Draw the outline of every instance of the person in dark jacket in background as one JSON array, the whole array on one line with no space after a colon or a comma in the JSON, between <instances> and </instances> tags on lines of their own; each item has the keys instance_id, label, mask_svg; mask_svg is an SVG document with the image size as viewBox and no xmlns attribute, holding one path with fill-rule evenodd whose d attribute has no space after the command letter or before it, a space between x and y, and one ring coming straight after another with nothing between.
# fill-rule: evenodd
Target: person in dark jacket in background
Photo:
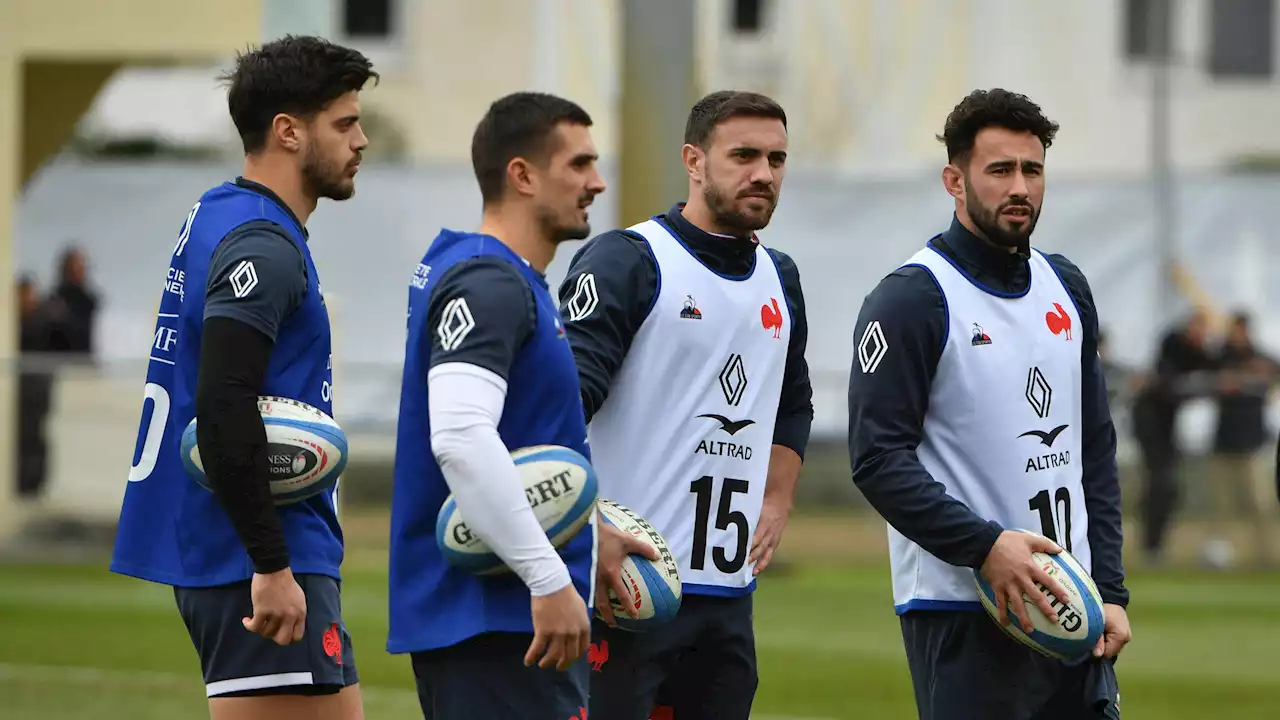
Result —
<instances>
[{"instance_id":1,"label":"person in dark jacket in background","mask_svg":"<svg viewBox=\"0 0 1280 720\"><path fill-rule=\"evenodd\" d=\"M24 276L17 282L20 334L21 367L18 385L19 406L18 459L17 485L19 497L28 498L38 496L44 487L47 474L47 443L45 433L45 424L51 408L51 369L43 364L41 355L49 350L51 326L46 306L40 300L38 288L32 278Z\"/></svg>"},{"instance_id":2,"label":"person in dark jacket in background","mask_svg":"<svg viewBox=\"0 0 1280 720\"><path fill-rule=\"evenodd\" d=\"M1182 458L1176 432L1178 414L1187 399L1212 393L1214 362L1207 347L1208 317L1205 311L1197 309L1182 326L1171 331L1162 339L1154 370L1135 399L1133 410L1133 430L1140 449L1145 470L1141 505L1143 536L1142 546L1149 564L1158 565L1162 562L1168 528L1179 501L1178 469Z\"/></svg>"},{"instance_id":3,"label":"person in dark jacket in background","mask_svg":"<svg viewBox=\"0 0 1280 720\"><path fill-rule=\"evenodd\" d=\"M1246 516L1253 525L1254 542L1259 560L1270 565L1275 559L1275 544L1272 534L1276 521L1277 500L1269 490L1270 479L1264 463L1268 459L1261 451L1268 441L1268 429L1265 416L1267 397L1274 382L1277 366L1275 360L1260 352L1254 344L1250 330L1250 319L1247 313L1237 312L1231 317L1226 337L1213 360L1218 372L1217 399L1218 413L1210 478L1218 536L1206 548L1206 559L1215 564L1227 561L1233 553L1228 540L1230 523Z\"/></svg>"},{"instance_id":4,"label":"person in dark jacket in background","mask_svg":"<svg viewBox=\"0 0 1280 720\"><path fill-rule=\"evenodd\" d=\"M63 251L59 265L59 282L48 300L51 316L51 351L90 356L94 353L94 327L99 304L98 296L89 286L87 278L87 264L83 251L75 247L70 247Z\"/></svg>"}]
</instances>

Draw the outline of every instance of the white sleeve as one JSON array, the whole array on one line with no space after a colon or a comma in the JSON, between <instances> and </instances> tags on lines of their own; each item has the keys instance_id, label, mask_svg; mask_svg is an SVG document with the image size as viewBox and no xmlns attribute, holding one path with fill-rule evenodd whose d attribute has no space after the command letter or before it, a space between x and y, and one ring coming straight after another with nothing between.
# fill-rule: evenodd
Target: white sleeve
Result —
<instances>
[{"instance_id":1,"label":"white sleeve","mask_svg":"<svg viewBox=\"0 0 1280 720\"><path fill-rule=\"evenodd\" d=\"M524 582L534 596L547 595L568 586L572 580L567 568L538 522L522 487L516 466L498 433L497 426L503 410L507 388L505 380L489 370L464 362L447 362L432 368L428 373L430 436L432 450L461 513L468 525Z\"/></svg>"}]
</instances>

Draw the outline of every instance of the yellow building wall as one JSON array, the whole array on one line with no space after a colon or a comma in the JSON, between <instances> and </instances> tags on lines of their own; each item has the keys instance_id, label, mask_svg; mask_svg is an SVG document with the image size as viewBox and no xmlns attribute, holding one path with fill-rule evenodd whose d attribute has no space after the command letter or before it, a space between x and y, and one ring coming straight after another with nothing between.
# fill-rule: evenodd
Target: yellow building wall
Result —
<instances>
[{"instance_id":1,"label":"yellow building wall","mask_svg":"<svg viewBox=\"0 0 1280 720\"><path fill-rule=\"evenodd\" d=\"M13 371L16 367L17 332L13 264L14 205L19 189L32 172L63 145L78 120L113 70L123 64L204 62L226 56L260 41L262 13L261 0L224 0L216 5L156 0L0 0L0 369L0 510L0 541L18 528L18 509L14 501L16 410Z\"/></svg>"}]
</instances>

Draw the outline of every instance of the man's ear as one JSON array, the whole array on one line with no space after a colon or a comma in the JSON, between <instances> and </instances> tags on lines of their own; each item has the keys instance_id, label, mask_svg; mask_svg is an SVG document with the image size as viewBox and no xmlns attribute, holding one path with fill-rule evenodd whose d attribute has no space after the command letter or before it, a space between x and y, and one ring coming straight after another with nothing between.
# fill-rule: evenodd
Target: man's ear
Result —
<instances>
[{"instance_id":1,"label":"man's ear","mask_svg":"<svg viewBox=\"0 0 1280 720\"><path fill-rule=\"evenodd\" d=\"M538 182L535 170L526 158L516 157L510 160L506 168L508 183L512 191L520 195L531 196L536 193Z\"/></svg>"},{"instance_id":2,"label":"man's ear","mask_svg":"<svg viewBox=\"0 0 1280 720\"><path fill-rule=\"evenodd\" d=\"M305 129L304 123L297 117L283 113L279 113L272 119L271 134L282 148L291 152L297 152L301 150L304 141Z\"/></svg>"},{"instance_id":3,"label":"man's ear","mask_svg":"<svg viewBox=\"0 0 1280 720\"><path fill-rule=\"evenodd\" d=\"M704 180L706 157L702 149L694 145L686 144L682 148L682 161L690 178L700 182Z\"/></svg>"},{"instance_id":4,"label":"man's ear","mask_svg":"<svg viewBox=\"0 0 1280 720\"><path fill-rule=\"evenodd\" d=\"M965 200L965 185L963 173L957 165L948 163L942 170L941 176L945 188L950 195L959 200Z\"/></svg>"}]
</instances>

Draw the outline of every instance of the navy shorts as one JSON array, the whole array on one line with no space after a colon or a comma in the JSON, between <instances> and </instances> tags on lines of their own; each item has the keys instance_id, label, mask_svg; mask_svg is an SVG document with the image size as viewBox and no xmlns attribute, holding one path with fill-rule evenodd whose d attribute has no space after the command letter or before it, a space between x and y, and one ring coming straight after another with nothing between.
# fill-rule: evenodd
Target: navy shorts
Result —
<instances>
[{"instance_id":1,"label":"navy shorts","mask_svg":"<svg viewBox=\"0 0 1280 720\"><path fill-rule=\"evenodd\" d=\"M292 694L313 695L332 694L358 681L351 639L342 621L339 583L328 576L299 574L296 578L306 597L307 611L305 634L302 641L283 646L244 629L241 619L252 615L251 581L206 588L173 588L177 605L200 659L208 698Z\"/></svg>"},{"instance_id":2,"label":"navy shorts","mask_svg":"<svg viewBox=\"0 0 1280 720\"><path fill-rule=\"evenodd\" d=\"M533 639L533 634L505 633L485 633L446 648L412 653L411 659L424 720L587 720L588 668L586 661L581 659L564 671L524 665L524 657Z\"/></svg>"},{"instance_id":3,"label":"navy shorts","mask_svg":"<svg viewBox=\"0 0 1280 720\"><path fill-rule=\"evenodd\" d=\"M1108 720L1119 720L1119 695L1113 660L1090 660L1070 666L1040 654L1005 634L984 611L914 611L903 614L900 620L920 720Z\"/></svg>"},{"instance_id":4,"label":"navy shorts","mask_svg":"<svg viewBox=\"0 0 1280 720\"><path fill-rule=\"evenodd\" d=\"M669 625L651 632L635 633L611 628L597 620L593 621L593 643L588 655L591 672L590 717L612 720L648 720L651 710L658 705L673 707L675 718L716 718L726 720L748 720L758 684L753 622L753 596L727 597L684 595L679 613Z\"/></svg>"}]
</instances>

